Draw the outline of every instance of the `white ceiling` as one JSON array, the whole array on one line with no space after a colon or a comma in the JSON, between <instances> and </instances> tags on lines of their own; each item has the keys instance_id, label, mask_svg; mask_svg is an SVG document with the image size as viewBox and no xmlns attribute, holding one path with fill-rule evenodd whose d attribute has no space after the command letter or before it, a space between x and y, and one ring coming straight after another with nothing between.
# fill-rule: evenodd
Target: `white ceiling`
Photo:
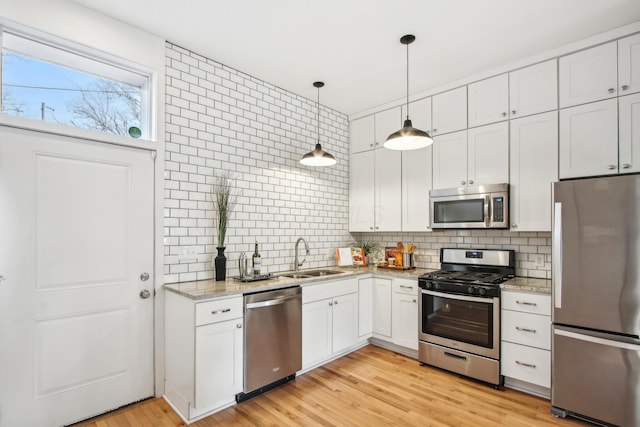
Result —
<instances>
[{"instance_id":1,"label":"white ceiling","mask_svg":"<svg viewBox=\"0 0 640 427\"><path fill-rule=\"evenodd\" d=\"M320 94L322 104L347 114L353 114L406 96L406 48L398 41L403 34L414 34L417 41L410 46L410 93L417 93L593 35L640 20L640 1L633 0L201 0L75 0L76 2L114 17L197 53L292 92L313 99L317 97L312 83L320 79L326 83Z\"/></svg>"}]
</instances>

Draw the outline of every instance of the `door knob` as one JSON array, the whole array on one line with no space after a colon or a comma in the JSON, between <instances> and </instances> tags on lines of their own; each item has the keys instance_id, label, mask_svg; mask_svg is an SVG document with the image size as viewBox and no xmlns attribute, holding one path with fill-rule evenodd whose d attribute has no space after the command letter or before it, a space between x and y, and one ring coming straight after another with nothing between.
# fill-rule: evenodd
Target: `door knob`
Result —
<instances>
[{"instance_id":1,"label":"door knob","mask_svg":"<svg viewBox=\"0 0 640 427\"><path fill-rule=\"evenodd\" d=\"M147 281L149 279L150 275L146 272L145 272L140 275L140 279L143 281Z\"/></svg>"},{"instance_id":2,"label":"door knob","mask_svg":"<svg viewBox=\"0 0 640 427\"><path fill-rule=\"evenodd\" d=\"M150 291L146 289L145 289L141 291L139 295L141 299L148 299L151 295Z\"/></svg>"}]
</instances>

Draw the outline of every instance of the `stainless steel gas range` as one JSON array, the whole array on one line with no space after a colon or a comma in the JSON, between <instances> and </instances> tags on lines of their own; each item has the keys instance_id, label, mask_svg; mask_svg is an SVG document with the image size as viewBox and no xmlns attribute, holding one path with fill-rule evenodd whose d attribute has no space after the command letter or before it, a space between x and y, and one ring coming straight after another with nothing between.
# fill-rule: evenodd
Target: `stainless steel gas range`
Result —
<instances>
[{"instance_id":1,"label":"stainless steel gas range","mask_svg":"<svg viewBox=\"0 0 640 427\"><path fill-rule=\"evenodd\" d=\"M425 274L419 277L420 294L419 305L419 361L423 364L427 364L480 380L498 386L504 381L500 374L500 289L499 284L513 277L515 272L515 253L511 250L504 250L443 248L440 255L441 270Z\"/></svg>"}]
</instances>

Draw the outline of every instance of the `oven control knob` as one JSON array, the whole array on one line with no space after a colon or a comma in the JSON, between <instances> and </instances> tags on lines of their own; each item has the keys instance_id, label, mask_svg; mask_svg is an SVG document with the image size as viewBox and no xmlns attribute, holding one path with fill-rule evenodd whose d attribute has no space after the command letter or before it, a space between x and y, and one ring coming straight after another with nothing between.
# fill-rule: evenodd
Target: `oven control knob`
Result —
<instances>
[{"instance_id":1,"label":"oven control knob","mask_svg":"<svg viewBox=\"0 0 640 427\"><path fill-rule=\"evenodd\" d=\"M440 289L440 285L439 283L435 283L434 286L435 289Z\"/></svg>"},{"instance_id":2,"label":"oven control knob","mask_svg":"<svg viewBox=\"0 0 640 427\"><path fill-rule=\"evenodd\" d=\"M471 286L469 286L468 289L468 293L470 294L474 294L475 292L475 288Z\"/></svg>"},{"instance_id":3,"label":"oven control knob","mask_svg":"<svg viewBox=\"0 0 640 427\"><path fill-rule=\"evenodd\" d=\"M433 285L433 283L429 281L428 280L425 284L426 289L431 289Z\"/></svg>"},{"instance_id":4,"label":"oven control knob","mask_svg":"<svg viewBox=\"0 0 640 427\"><path fill-rule=\"evenodd\" d=\"M486 289L484 288L479 288L479 294L483 296L486 294Z\"/></svg>"}]
</instances>

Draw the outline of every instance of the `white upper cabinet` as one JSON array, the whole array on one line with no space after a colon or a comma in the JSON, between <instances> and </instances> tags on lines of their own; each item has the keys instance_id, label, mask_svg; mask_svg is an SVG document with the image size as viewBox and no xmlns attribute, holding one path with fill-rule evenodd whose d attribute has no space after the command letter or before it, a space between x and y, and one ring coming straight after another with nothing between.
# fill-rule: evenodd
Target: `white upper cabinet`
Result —
<instances>
[{"instance_id":1,"label":"white upper cabinet","mask_svg":"<svg viewBox=\"0 0 640 427\"><path fill-rule=\"evenodd\" d=\"M631 173L640 172L640 93L632 95L619 97L619 173Z\"/></svg>"},{"instance_id":2,"label":"white upper cabinet","mask_svg":"<svg viewBox=\"0 0 640 427\"><path fill-rule=\"evenodd\" d=\"M559 153L560 179L613 174L618 173L618 129L617 98L586 104L566 109L560 110Z\"/></svg>"},{"instance_id":3,"label":"white upper cabinet","mask_svg":"<svg viewBox=\"0 0 640 427\"><path fill-rule=\"evenodd\" d=\"M510 134L510 207L511 229L518 231L551 231L551 183L558 180L558 114L555 110L547 113L529 116L511 121Z\"/></svg>"},{"instance_id":4,"label":"white upper cabinet","mask_svg":"<svg viewBox=\"0 0 640 427\"><path fill-rule=\"evenodd\" d=\"M440 136L434 138L433 149L433 189L457 187L466 185L467 169L467 131L461 131Z\"/></svg>"},{"instance_id":5,"label":"white upper cabinet","mask_svg":"<svg viewBox=\"0 0 640 427\"><path fill-rule=\"evenodd\" d=\"M468 85L468 127L470 128L506 120L508 119L509 103L509 82L507 74L502 74L497 76Z\"/></svg>"},{"instance_id":6,"label":"white upper cabinet","mask_svg":"<svg viewBox=\"0 0 640 427\"><path fill-rule=\"evenodd\" d=\"M351 154L350 169L349 217L350 221L349 230L352 232L374 231L374 214L375 202L374 179L374 169L375 155L374 150Z\"/></svg>"},{"instance_id":7,"label":"white upper cabinet","mask_svg":"<svg viewBox=\"0 0 640 427\"><path fill-rule=\"evenodd\" d=\"M431 231L429 224L429 192L432 188L432 155L433 145L429 147L417 150L406 151L402 153L402 231Z\"/></svg>"},{"instance_id":8,"label":"white upper cabinet","mask_svg":"<svg viewBox=\"0 0 640 427\"><path fill-rule=\"evenodd\" d=\"M440 135L465 129L467 128L467 86L458 88L432 96L432 119L433 135Z\"/></svg>"},{"instance_id":9,"label":"white upper cabinet","mask_svg":"<svg viewBox=\"0 0 640 427\"><path fill-rule=\"evenodd\" d=\"M351 121L350 126L350 146L352 154L373 149L375 142L375 133L374 116L372 115Z\"/></svg>"},{"instance_id":10,"label":"white upper cabinet","mask_svg":"<svg viewBox=\"0 0 640 427\"><path fill-rule=\"evenodd\" d=\"M401 209L402 211L401 188L402 169L401 164L401 151L380 148L375 151L375 165L374 169L375 181L375 231L398 231L401 227Z\"/></svg>"},{"instance_id":11,"label":"white upper cabinet","mask_svg":"<svg viewBox=\"0 0 640 427\"><path fill-rule=\"evenodd\" d=\"M595 47L559 58L559 63L560 93L559 91L560 108L563 108L614 97L617 95L617 42L612 42Z\"/></svg>"},{"instance_id":12,"label":"white upper cabinet","mask_svg":"<svg viewBox=\"0 0 640 427\"><path fill-rule=\"evenodd\" d=\"M540 113L557 109L557 64L555 59L517 70L513 72L509 73L509 92L510 118L517 118Z\"/></svg>"},{"instance_id":13,"label":"white upper cabinet","mask_svg":"<svg viewBox=\"0 0 640 427\"><path fill-rule=\"evenodd\" d=\"M401 108L399 106L390 109L375 113L375 147L378 148L382 147L388 136L402 128L403 122L401 115Z\"/></svg>"},{"instance_id":14,"label":"white upper cabinet","mask_svg":"<svg viewBox=\"0 0 640 427\"><path fill-rule=\"evenodd\" d=\"M467 169L467 184L471 185L507 183L509 178L509 127L508 122L501 122L490 125L469 129L467 136L468 140Z\"/></svg>"},{"instance_id":15,"label":"white upper cabinet","mask_svg":"<svg viewBox=\"0 0 640 427\"><path fill-rule=\"evenodd\" d=\"M640 33L618 40L618 73L619 95L623 95L640 92Z\"/></svg>"},{"instance_id":16,"label":"white upper cabinet","mask_svg":"<svg viewBox=\"0 0 640 427\"><path fill-rule=\"evenodd\" d=\"M431 231L429 224L429 192L432 188L432 146L422 149L402 152L402 231ZM425 131L431 131L431 97L410 103L409 110L409 115L415 128ZM403 118L406 118L406 105L403 105Z\"/></svg>"}]
</instances>

